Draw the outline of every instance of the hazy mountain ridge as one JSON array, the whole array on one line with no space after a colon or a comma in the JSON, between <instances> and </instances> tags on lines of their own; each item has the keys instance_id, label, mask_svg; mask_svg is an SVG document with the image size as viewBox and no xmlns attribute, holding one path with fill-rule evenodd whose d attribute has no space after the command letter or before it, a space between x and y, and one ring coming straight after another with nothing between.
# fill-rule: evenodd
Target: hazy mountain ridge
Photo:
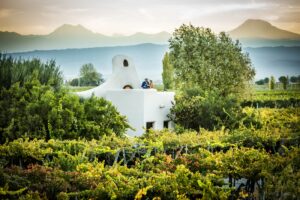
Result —
<instances>
[{"instance_id":1,"label":"hazy mountain ridge","mask_svg":"<svg viewBox=\"0 0 300 200\"><path fill-rule=\"evenodd\" d=\"M86 48L112 46L126 46L146 43L163 44L167 44L171 34L167 32L162 32L155 34L137 33L128 36L120 35L107 36L99 33L95 33L87 29L81 25L70 25L66 24L59 27L48 35L23 35L13 32L0 32L0 51L9 52L17 52L37 50L63 49L70 48ZM300 35L280 29L263 20L247 20L234 30L227 32L234 38L240 40L244 47L280 46L300 46Z\"/></svg>"},{"instance_id":2,"label":"hazy mountain ridge","mask_svg":"<svg viewBox=\"0 0 300 200\"><path fill-rule=\"evenodd\" d=\"M111 73L111 59L116 55L121 54L125 54L133 58L139 75L141 79L147 77L154 80L161 80L162 66L162 60L164 53L169 50L167 45L147 44L139 44L141 45L127 46L105 47L78 49L51 50L35 51L20 53L16 53L10 54L16 58L21 57L26 59L35 57L46 61L54 58L60 66L64 74L67 79L78 76L81 65L87 63L93 63L97 70L106 76ZM260 48L245 48L244 51L249 53L251 59L256 71L256 79L267 77L273 75L276 77L283 75L300 75L300 47L262 47Z\"/></svg>"},{"instance_id":3,"label":"hazy mountain ridge","mask_svg":"<svg viewBox=\"0 0 300 200\"><path fill-rule=\"evenodd\" d=\"M11 52L19 52L37 50L63 49L70 48L85 48L96 47L128 45L132 45L145 43L166 44L171 35L166 32L162 32L155 34L137 33L132 35L126 36L107 36L99 33L95 33L91 31L80 25L70 25L66 24L61 26L49 34L47 35L22 35L17 33L11 32L0 32L0 51Z\"/></svg>"}]
</instances>

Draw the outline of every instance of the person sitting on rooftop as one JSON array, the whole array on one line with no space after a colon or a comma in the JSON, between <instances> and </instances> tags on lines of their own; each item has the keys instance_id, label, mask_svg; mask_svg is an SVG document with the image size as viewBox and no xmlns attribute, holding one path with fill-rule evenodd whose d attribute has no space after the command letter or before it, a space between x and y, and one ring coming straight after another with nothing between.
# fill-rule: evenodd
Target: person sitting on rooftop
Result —
<instances>
[{"instance_id":1,"label":"person sitting on rooftop","mask_svg":"<svg viewBox=\"0 0 300 200\"><path fill-rule=\"evenodd\" d=\"M149 88L154 88L154 85L152 80L150 80L149 84Z\"/></svg>"},{"instance_id":2,"label":"person sitting on rooftop","mask_svg":"<svg viewBox=\"0 0 300 200\"><path fill-rule=\"evenodd\" d=\"M148 80L146 77L145 79L142 83L141 87L144 89L148 89L150 87L149 84Z\"/></svg>"}]
</instances>

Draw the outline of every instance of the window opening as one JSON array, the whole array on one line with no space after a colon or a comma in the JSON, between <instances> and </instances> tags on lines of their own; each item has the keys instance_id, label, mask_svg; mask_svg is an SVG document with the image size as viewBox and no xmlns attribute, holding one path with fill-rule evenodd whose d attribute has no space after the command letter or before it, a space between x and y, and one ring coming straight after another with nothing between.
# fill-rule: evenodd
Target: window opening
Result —
<instances>
[{"instance_id":1,"label":"window opening","mask_svg":"<svg viewBox=\"0 0 300 200\"><path fill-rule=\"evenodd\" d=\"M169 128L169 121L164 121L163 124L164 129L165 128Z\"/></svg>"},{"instance_id":2,"label":"window opening","mask_svg":"<svg viewBox=\"0 0 300 200\"><path fill-rule=\"evenodd\" d=\"M124 67L128 67L129 64L127 60L125 59L124 58L123 65Z\"/></svg>"},{"instance_id":3,"label":"window opening","mask_svg":"<svg viewBox=\"0 0 300 200\"><path fill-rule=\"evenodd\" d=\"M146 131L148 131L152 128L153 130L154 126L154 122L146 122Z\"/></svg>"}]
</instances>

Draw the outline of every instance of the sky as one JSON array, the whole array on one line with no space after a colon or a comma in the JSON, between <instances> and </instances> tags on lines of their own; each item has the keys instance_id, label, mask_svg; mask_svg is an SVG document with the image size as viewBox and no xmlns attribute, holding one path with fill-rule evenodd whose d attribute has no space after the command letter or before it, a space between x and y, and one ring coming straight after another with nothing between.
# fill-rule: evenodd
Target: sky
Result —
<instances>
[{"instance_id":1,"label":"sky","mask_svg":"<svg viewBox=\"0 0 300 200\"><path fill-rule=\"evenodd\" d=\"M110 35L116 34L127 35L133 34L137 32L154 33L166 31L171 33L183 23L190 23L196 26L202 26L211 28L214 32L228 31L233 29L248 19L262 19L267 21L280 28L294 32L300 33L300 0L0 0L0 31L8 31L17 32L23 34L48 34L63 24L71 24L75 25L80 24L94 32Z\"/></svg>"}]
</instances>

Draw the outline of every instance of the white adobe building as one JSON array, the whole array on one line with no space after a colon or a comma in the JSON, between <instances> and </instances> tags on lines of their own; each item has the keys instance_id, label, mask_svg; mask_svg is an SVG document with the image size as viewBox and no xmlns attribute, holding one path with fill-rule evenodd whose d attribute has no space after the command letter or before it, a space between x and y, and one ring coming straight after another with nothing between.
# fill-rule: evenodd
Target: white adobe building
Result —
<instances>
[{"instance_id":1,"label":"white adobe building","mask_svg":"<svg viewBox=\"0 0 300 200\"><path fill-rule=\"evenodd\" d=\"M153 128L154 129L173 128L173 123L169 120L167 116L174 100L174 92L159 92L155 89L141 89L141 82L139 78L132 59L123 55L117 55L112 60L113 68L111 77L106 82L99 86L89 90L77 93L80 97L88 98L93 94L98 97L102 97L112 102L114 106L116 106L119 112L127 117L129 124L136 130L128 130L127 133L130 136L141 136L145 131L145 129Z\"/></svg>"}]
</instances>

